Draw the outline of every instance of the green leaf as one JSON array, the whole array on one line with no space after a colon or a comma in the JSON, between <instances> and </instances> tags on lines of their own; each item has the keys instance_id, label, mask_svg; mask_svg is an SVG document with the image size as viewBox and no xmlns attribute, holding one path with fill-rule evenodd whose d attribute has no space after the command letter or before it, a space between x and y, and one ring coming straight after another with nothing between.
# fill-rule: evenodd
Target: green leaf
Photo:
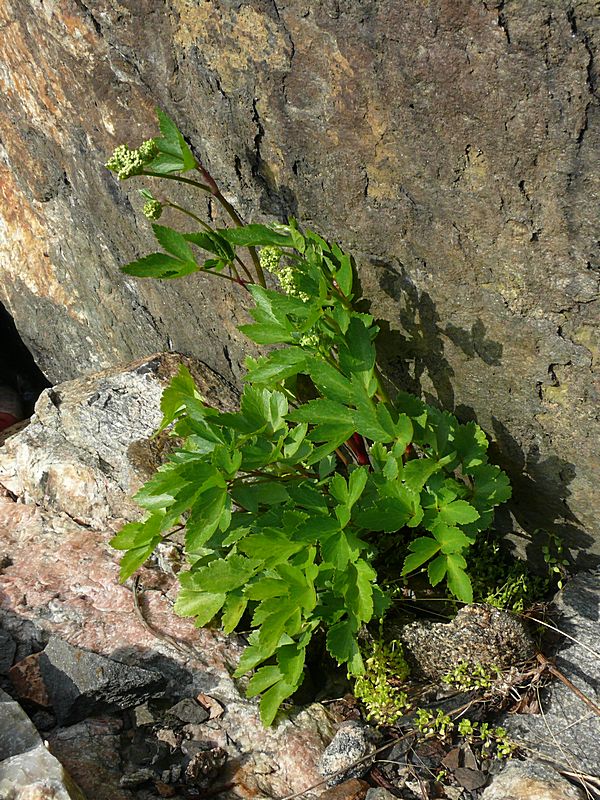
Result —
<instances>
[{"instance_id":1,"label":"green leaf","mask_svg":"<svg viewBox=\"0 0 600 800\"><path fill-rule=\"evenodd\" d=\"M161 540L161 536L156 536L149 540L145 545L128 550L122 558L120 562L120 572L119 577L121 584L128 578L147 560Z\"/></svg>"},{"instance_id":2,"label":"green leaf","mask_svg":"<svg viewBox=\"0 0 600 800\"><path fill-rule=\"evenodd\" d=\"M263 532L250 535L246 537L238 544L238 548L251 558L263 560L267 569L283 562L286 562L296 553L303 549L304 544L300 542L292 542L284 532L273 528L265 528Z\"/></svg>"},{"instance_id":3,"label":"green leaf","mask_svg":"<svg viewBox=\"0 0 600 800\"><path fill-rule=\"evenodd\" d=\"M294 242L291 236L287 234L278 232L269 227L261 224L248 224L241 227L219 229L218 233L233 245L245 247L258 246L269 246L294 247Z\"/></svg>"},{"instance_id":4,"label":"green leaf","mask_svg":"<svg viewBox=\"0 0 600 800\"><path fill-rule=\"evenodd\" d=\"M226 594L222 592L209 593L199 589L191 588L182 588L174 605L174 611L180 616L192 616L196 617L195 624L199 627L204 626L210 622L223 606L226 600Z\"/></svg>"},{"instance_id":5,"label":"green leaf","mask_svg":"<svg viewBox=\"0 0 600 800\"><path fill-rule=\"evenodd\" d=\"M262 667L253 675L248 684L246 692L246 697L251 698L263 692L271 686L281 680L283 676L278 666L272 665Z\"/></svg>"},{"instance_id":6,"label":"green leaf","mask_svg":"<svg viewBox=\"0 0 600 800\"><path fill-rule=\"evenodd\" d=\"M447 580L450 591L462 602L469 603L473 603L473 591L470 579L464 568L466 567L466 561L460 556L455 554L451 555L446 555L447 563Z\"/></svg>"},{"instance_id":7,"label":"green leaf","mask_svg":"<svg viewBox=\"0 0 600 800\"><path fill-rule=\"evenodd\" d=\"M257 513L261 505L266 506L278 505L289 500L289 495L284 484L277 480L269 481L262 480L254 483L242 483L238 484L231 489L231 495L235 502L245 509L253 513Z\"/></svg>"},{"instance_id":8,"label":"green leaf","mask_svg":"<svg viewBox=\"0 0 600 800\"><path fill-rule=\"evenodd\" d=\"M415 512L411 496L407 493L405 497L380 497L369 507L360 510L354 517L356 523L366 530L393 532L400 530L413 516Z\"/></svg>"},{"instance_id":9,"label":"green leaf","mask_svg":"<svg viewBox=\"0 0 600 800\"><path fill-rule=\"evenodd\" d=\"M456 500L440 508L439 513L439 519L448 525L463 524L475 521L479 518L479 512L470 504L466 501L462 500Z\"/></svg>"},{"instance_id":10,"label":"green leaf","mask_svg":"<svg viewBox=\"0 0 600 800\"><path fill-rule=\"evenodd\" d=\"M447 573L447 560L446 555L440 553L428 566L428 575L429 581L432 587L437 586Z\"/></svg>"},{"instance_id":11,"label":"green leaf","mask_svg":"<svg viewBox=\"0 0 600 800\"><path fill-rule=\"evenodd\" d=\"M210 231L187 233L182 236L188 242L190 242L203 249L219 257L216 261L213 259L205 261L204 266L205 269L213 268L217 271L223 266L219 260L229 263L233 261L235 257L235 252L227 240L220 236L217 232Z\"/></svg>"},{"instance_id":12,"label":"green leaf","mask_svg":"<svg viewBox=\"0 0 600 800\"><path fill-rule=\"evenodd\" d=\"M179 162L180 166L170 171L188 171L196 167L196 162L190 149L183 137L172 120L161 109L157 108L156 111L162 138L155 139L156 145L161 153L171 157L173 164ZM151 171L162 171L155 166L156 162L160 160L160 155L150 166Z\"/></svg>"},{"instance_id":13,"label":"green leaf","mask_svg":"<svg viewBox=\"0 0 600 800\"><path fill-rule=\"evenodd\" d=\"M258 639L260 646L267 650L274 651L284 633L288 633L291 637L297 633L300 625L300 612L293 601L283 598L263 601L255 613L252 625L260 625L260 629ZM264 613L264 607L268 604L272 604L273 610L269 607L270 613Z\"/></svg>"},{"instance_id":14,"label":"green leaf","mask_svg":"<svg viewBox=\"0 0 600 800\"><path fill-rule=\"evenodd\" d=\"M449 554L459 552L469 546L472 543L469 539L459 528L450 526L440 522L433 527L432 531L433 535L440 546L442 553Z\"/></svg>"},{"instance_id":15,"label":"green leaf","mask_svg":"<svg viewBox=\"0 0 600 800\"><path fill-rule=\"evenodd\" d=\"M222 592L228 593L241 587L245 586L256 570L257 563L232 552L227 558L215 559L207 565L195 570L191 573L187 573L186 585L201 591L216 594Z\"/></svg>"},{"instance_id":16,"label":"green leaf","mask_svg":"<svg viewBox=\"0 0 600 800\"><path fill-rule=\"evenodd\" d=\"M482 429L474 422L468 423L459 425L454 434L454 440L453 445L457 453L457 456L462 465L464 472L483 463L487 460L488 439Z\"/></svg>"},{"instance_id":17,"label":"green leaf","mask_svg":"<svg viewBox=\"0 0 600 800\"><path fill-rule=\"evenodd\" d=\"M222 618L222 626L225 633L232 633L240 621L247 607L248 599L243 593L242 589L238 589L228 593L226 601L223 607Z\"/></svg>"},{"instance_id":18,"label":"green leaf","mask_svg":"<svg viewBox=\"0 0 600 800\"><path fill-rule=\"evenodd\" d=\"M485 464L469 469L469 473L475 484L472 500L474 504L480 509L490 508L499 504L507 500L511 497L511 488L507 475L497 466L488 464Z\"/></svg>"},{"instance_id":19,"label":"green leaf","mask_svg":"<svg viewBox=\"0 0 600 800\"><path fill-rule=\"evenodd\" d=\"M315 385L318 389L327 399L340 402L349 405L353 405L355 401L355 391L351 381L332 365L317 356L307 359L307 366L308 372Z\"/></svg>"},{"instance_id":20,"label":"green leaf","mask_svg":"<svg viewBox=\"0 0 600 800\"><path fill-rule=\"evenodd\" d=\"M193 261L184 261L162 253L154 253L132 262L122 267L121 271L127 274L137 277L150 277L158 279L165 279L178 278L192 273L200 269L198 265Z\"/></svg>"},{"instance_id":21,"label":"green leaf","mask_svg":"<svg viewBox=\"0 0 600 800\"><path fill-rule=\"evenodd\" d=\"M185 407L186 400L193 398L201 402L199 394L193 378L188 369L182 364L181 364L177 375L172 378L169 384L164 390L161 399L160 405L163 417L158 433L169 425Z\"/></svg>"},{"instance_id":22,"label":"green leaf","mask_svg":"<svg viewBox=\"0 0 600 800\"><path fill-rule=\"evenodd\" d=\"M355 632L349 620L345 620L331 626L327 634L326 642L328 652L337 660L338 664L347 663L349 675L360 675L364 673L364 666L356 638Z\"/></svg>"},{"instance_id":23,"label":"green leaf","mask_svg":"<svg viewBox=\"0 0 600 800\"><path fill-rule=\"evenodd\" d=\"M307 358L306 352L297 347L289 347L277 350L265 357L260 358L253 367L249 369L244 380L251 383L267 383L275 380L278 383L305 370Z\"/></svg>"},{"instance_id":24,"label":"green leaf","mask_svg":"<svg viewBox=\"0 0 600 800\"><path fill-rule=\"evenodd\" d=\"M355 537L343 530L338 530L327 538L321 541L321 550L324 561L331 563L339 570L343 570L347 565L349 561L354 561L358 556L360 549Z\"/></svg>"},{"instance_id":25,"label":"green leaf","mask_svg":"<svg viewBox=\"0 0 600 800\"><path fill-rule=\"evenodd\" d=\"M164 249L181 261L186 262L196 262L191 248L182 234L175 230L155 223L152 227L157 240Z\"/></svg>"},{"instance_id":26,"label":"green leaf","mask_svg":"<svg viewBox=\"0 0 600 800\"><path fill-rule=\"evenodd\" d=\"M280 681L266 691L262 697L259 705L261 721L265 727L270 726L274 720L277 713L283 701L291 695L293 688L285 681Z\"/></svg>"},{"instance_id":27,"label":"green leaf","mask_svg":"<svg viewBox=\"0 0 600 800\"><path fill-rule=\"evenodd\" d=\"M414 571L440 551L440 545L435 539L428 537L420 537L409 543L409 550L412 552L406 557L402 571L402 575L408 574Z\"/></svg>"},{"instance_id":28,"label":"green leaf","mask_svg":"<svg viewBox=\"0 0 600 800\"><path fill-rule=\"evenodd\" d=\"M186 525L185 541L187 552L197 552L207 542L218 527L225 509L228 495L226 489L218 487L214 487L200 494L193 504Z\"/></svg>"},{"instance_id":29,"label":"green leaf","mask_svg":"<svg viewBox=\"0 0 600 800\"><path fill-rule=\"evenodd\" d=\"M404 465L402 470L401 477L406 486L415 491L420 492L425 484L433 474L441 469L439 462L431 458L420 458L407 461Z\"/></svg>"},{"instance_id":30,"label":"green leaf","mask_svg":"<svg viewBox=\"0 0 600 800\"><path fill-rule=\"evenodd\" d=\"M366 467L360 467L355 469L350 473L348 485L349 492L348 501L350 508L354 505L362 495L368 480L368 472Z\"/></svg>"}]
</instances>

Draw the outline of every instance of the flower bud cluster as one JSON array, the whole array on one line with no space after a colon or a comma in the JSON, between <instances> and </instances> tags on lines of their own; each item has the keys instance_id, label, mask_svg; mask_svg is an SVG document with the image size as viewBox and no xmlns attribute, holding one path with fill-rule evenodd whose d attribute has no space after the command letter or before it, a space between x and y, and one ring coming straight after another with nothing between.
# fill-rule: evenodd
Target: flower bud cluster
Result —
<instances>
[{"instance_id":1,"label":"flower bud cluster","mask_svg":"<svg viewBox=\"0 0 600 800\"><path fill-rule=\"evenodd\" d=\"M163 209L163 206L161 202L155 199L148 199L144 205L142 210L144 215L150 220L155 221L161 217Z\"/></svg>"},{"instance_id":2,"label":"flower bud cluster","mask_svg":"<svg viewBox=\"0 0 600 800\"><path fill-rule=\"evenodd\" d=\"M118 180L124 180L135 175L141 174L143 170L158 154L158 149L154 139L146 140L137 150L131 150L125 145L118 146L114 151L111 157L106 163L106 167L117 174Z\"/></svg>"}]
</instances>

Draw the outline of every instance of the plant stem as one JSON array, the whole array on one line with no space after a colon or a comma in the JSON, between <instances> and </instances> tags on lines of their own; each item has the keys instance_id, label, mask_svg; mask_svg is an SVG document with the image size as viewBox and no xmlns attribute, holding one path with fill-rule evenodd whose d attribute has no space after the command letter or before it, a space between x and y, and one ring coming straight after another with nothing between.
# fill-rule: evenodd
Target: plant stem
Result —
<instances>
[{"instance_id":1,"label":"plant stem","mask_svg":"<svg viewBox=\"0 0 600 800\"><path fill-rule=\"evenodd\" d=\"M200 188L202 190L212 194L210 187L197 181L176 175L163 174L151 171L142 171L141 175L150 177L154 177L162 179L168 179L180 182Z\"/></svg>"}]
</instances>

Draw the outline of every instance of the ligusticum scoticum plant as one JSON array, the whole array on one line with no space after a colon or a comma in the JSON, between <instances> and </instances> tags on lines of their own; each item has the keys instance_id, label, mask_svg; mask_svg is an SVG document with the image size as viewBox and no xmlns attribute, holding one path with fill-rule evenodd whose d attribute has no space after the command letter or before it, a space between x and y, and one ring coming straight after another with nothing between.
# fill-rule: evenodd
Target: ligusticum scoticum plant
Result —
<instances>
[{"instance_id":1,"label":"ligusticum scoticum plant","mask_svg":"<svg viewBox=\"0 0 600 800\"><path fill-rule=\"evenodd\" d=\"M123 581L151 556L159 542L184 528L188 568L179 574L181 589L174 609L180 615L194 617L199 627L218 620L227 633L240 626L253 629L235 676L254 671L246 689L249 697L259 695L263 724L271 724L282 702L294 693L303 680L306 649L316 632L325 630L327 651L355 677L365 671L356 637L363 625L384 615L388 602L373 566L382 534L395 534L405 577L424 570L432 587L445 581L450 592L464 602L473 598L464 555L493 521L493 508L511 495L507 477L487 460L487 437L475 423L460 424L455 417L401 391L390 399L377 367L375 343L379 329L371 315L357 311L352 259L337 246L295 224L244 224L167 115L158 111L161 137L144 143L137 151L119 146L107 165L121 179L143 176L179 181L208 193L221 204L235 226L217 229L171 199L142 190L145 214L154 221L169 207L194 224L192 230L182 232L153 222L153 231L162 250L128 264L122 271L137 277L174 278L201 271L235 283L253 297L252 321L239 328L252 342L269 347L262 357L247 360L239 411L225 414L206 404L184 366L162 395L163 429L168 429L181 443L134 498L145 512L141 521L129 523L111 540L114 547L124 551L120 575Z\"/></svg>"}]
</instances>

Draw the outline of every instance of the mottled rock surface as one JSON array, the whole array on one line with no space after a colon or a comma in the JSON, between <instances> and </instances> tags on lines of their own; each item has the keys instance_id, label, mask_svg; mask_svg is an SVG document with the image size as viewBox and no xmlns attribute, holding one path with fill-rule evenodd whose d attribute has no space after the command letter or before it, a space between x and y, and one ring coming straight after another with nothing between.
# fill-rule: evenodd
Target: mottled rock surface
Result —
<instances>
[{"instance_id":1,"label":"mottled rock surface","mask_svg":"<svg viewBox=\"0 0 600 800\"><path fill-rule=\"evenodd\" d=\"M484 791L482 795L482 800L582 800L586 797L585 793L560 775L553 767L531 760L527 760L523 762L512 762L508 764Z\"/></svg>"},{"instance_id":2,"label":"mottled rock surface","mask_svg":"<svg viewBox=\"0 0 600 800\"><path fill-rule=\"evenodd\" d=\"M424 5L393 0L246 2L183 0L73 0L43 4L38 0L4 0L0 12L3 43L0 59L0 177L2 216L0 297L52 383L168 347L200 357L229 379L238 379L246 343L235 327L243 319L237 287L197 275L177 282L141 281L120 275L118 265L153 249L148 227L140 221L136 181L120 186L102 166L115 145L154 135L153 107L158 104L170 113L246 218L293 215L353 250L373 312L384 321L382 351L391 378L467 418L475 418L498 440L493 455L507 468L515 486L514 515L528 529L552 525L568 535L575 557L600 552L599 467L598 219L600 116L597 87L600 21L595 0L514 0L510 3L434 0Z\"/></svg>"},{"instance_id":3,"label":"mottled rock surface","mask_svg":"<svg viewBox=\"0 0 600 800\"><path fill-rule=\"evenodd\" d=\"M162 353L70 381L43 392L35 407L35 414L28 426L7 440L0 450L0 483L22 501L65 513L80 523L97 527L120 520L139 517L140 512L130 497L162 461L166 437L151 439L161 420L160 399L164 388L183 362L193 372L200 392L207 402L225 410L235 410L237 397L235 390L205 365L175 353Z\"/></svg>"},{"instance_id":4,"label":"mottled rock surface","mask_svg":"<svg viewBox=\"0 0 600 800\"><path fill-rule=\"evenodd\" d=\"M518 617L490 606L473 604L460 609L455 618L449 623L434 623L427 621L417 621L403 626L395 634L402 643L413 673L435 679L449 672L463 660L472 664L495 665L505 668L517 665L533 657L535 651L532 639L526 627Z\"/></svg>"},{"instance_id":5,"label":"mottled rock surface","mask_svg":"<svg viewBox=\"0 0 600 800\"><path fill-rule=\"evenodd\" d=\"M600 717L563 683L556 680L543 697L543 715L513 715L508 717L505 724L513 738L550 757L567 770L580 770L585 773L600 775ZM600 707L600 570L578 574L554 600L558 613L554 619L557 627L573 639L562 639L555 662L561 673L598 707Z\"/></svg>"},{"instance_id":6,"label":"mottled rock surface","mask_svg":"<svg viewBox=\"0 0 600 800\"><path fill-rule=\"evenodd\" d=\"M64 515L48 514L39 509L0 498L0 540L12 556L12 563L2 569L0 595L0 627L10 632L17 644L17 658L25 657L34 649L41 649L51 636L59 636L68 643L132 665L160 672L167 681L166 691L176 700L207 692L222 705L226 713L203 724L207 738L230 754L224 782L235 782L237 797L255 797L257 793L269 796L284 796L304 789L321 779L316 763L335 732L333 720L319 703L294 713L276 727L265 730L260 721L257 702L245 700L229 673L243 651L242 642L213 630L195 628L192 621L175 616L171 606L177 591L174 578L148 568L141 571L141 584L144 590L140 599L145 617L157 632L169 634L187 652L181 652L146 629L135 614L130 587L118 584L118 554L107 545L111 533L83 527ZM77 758L77 775L86 769ZM69 751L75 756L77 745L74 740ZM120 797L117 781L114 797Z\"/></svg>"},{"instance_id":7,"label":"mottled rock surface","mask_svg":"<svg viewBox=\"0 0 600 800\"><path fill-rule=\"evenodd\" d=\"M0 799L5 800L85 800L84 795L60 763L46 748L34 726L20 706L9 696L0 689Z\"/></svg>"},{"instance_id":8,"label":"mottled rock surface","mask_svg":"<svg viewBox=\"0 0 600 800\"><path fill-rule=\"evenodd\" d=\"M361 778L368 772L372 765L372 759L368 758L376 750L374 731L361 723L350 721L341 724L334 737L324 752L319 762L319 771L327 780L328 786L334 786L342 783L352 778Z\"/></svg>"}]
</instances>

